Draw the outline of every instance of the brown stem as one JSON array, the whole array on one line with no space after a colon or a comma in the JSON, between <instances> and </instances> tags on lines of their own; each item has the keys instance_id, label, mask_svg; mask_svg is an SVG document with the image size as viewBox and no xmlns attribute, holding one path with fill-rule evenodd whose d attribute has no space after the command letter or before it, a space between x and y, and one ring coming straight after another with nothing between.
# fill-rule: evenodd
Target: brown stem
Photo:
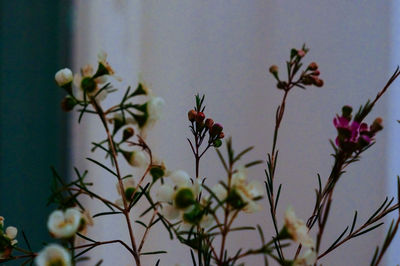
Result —
<instances>
[{"instance_id":1,"label":"brown stem","mask_svg":"<svg viewBox=\"0 0 400 266\"><path fill-rule=\"evenodd\" d=\"M149 222L147 227L146 228L140 243L139 245L138 252L140 253L142 249L146 238L152 223L153 223L153 222L155 218L158 213L158 211L156 210L154 210L153 214Z\"/></svg>"},{"instance_id":2,"label":"brown stem","mask_svg":"<svg viewBox=\"0 0 400 266\"><path fill-rule=\"evenodd\" d=\"M105 115L100 105L96 101L95 99L91 99L92 104L99 116L101 120L107 134L108 141L112 152L112 157L115 164L116 172L117 172L118 182L121 193L124 208L123 213L125 217L128 228L130 238L133 252L134 251L133 255L137 266L141 266L140 257L137 251L134 234L129 215L129 207L124 191L125 191L117 159L117 155L113 139L108 127Z\"/></svg>"}]
</instances>

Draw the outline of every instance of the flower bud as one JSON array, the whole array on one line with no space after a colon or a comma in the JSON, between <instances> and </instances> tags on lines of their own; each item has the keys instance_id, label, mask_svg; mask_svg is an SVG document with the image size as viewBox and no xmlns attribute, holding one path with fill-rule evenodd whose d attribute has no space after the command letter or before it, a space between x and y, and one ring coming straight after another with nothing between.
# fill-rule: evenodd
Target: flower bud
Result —
<instances>
[{"instance_id":1,"label":"flower bud","mask_svg":"<svg viewBox=\"0 0 400 266\"><path fill-rule=\"evenodd\" d=\"M208 117L205 121L205 126L209 129L211 129L214 124L214 123L213 119L209 118Z\"/></svg>"},{"instance_id":2,"label":"flower bud","mask_svg":"<svg viewBox=\"0 0 400 266\"><path fill-rule=\"evenodd\" d=\"M224 137L224 132L220 132L220 133L218 137L219 139L223 139Z\"/></svg>"},{"instance_id":3,"label":"flower bud","mask_svg":"<svg viewBox=\"0 0 400 266\"><path fill-rule=\"evenodd\" d=\"M274 75L276 75L278 72L278 66L274 65L273 65L269 68L269 72Z\"/></svg>"},{"instance_id":4,"label":"flower bud","mask_svg":"<svg viewBox=\"0 0 400 266\"><path fill-rule=\"evenodd\" d=\"M314 71L318 69L318 66L316 62L313 62L309 64L308 69L312 71Z\"/></svg>"},{"instance_id":5,"label":"flower bud","mask_svg":"<svg viewBox=\"0 0 400 266\"><path fill-rule=\"evenodd\" d=\"M304 57L306 53L305 52L304 50L299 50L298 49L297 54L299 57Z\"/></svg>"},{"instance_id":6,"label":"flower bud","mask_svg":"<svg viewBox=\"0 0 400 266\"><path fill-rule=\"evenodd\" d=\"M62 87L69 83L72 83L73 79L73 74L71 70L67 68L66 68L59 70L55 75L55 80L58 86Z\"/></svg>"},{"instance_id":7,"label":"flower bud","mask_svg":"<svg viewBox=\"0 0 400 266\"><path fill-rule=\"evenodd\" d=\"M215 123L210 130L210 134L212 137L216 136L220 136L218 135L222 132L223 128L221 124L217 123Z\"/></svg>"},{"instance_id":8,"label":"flower bud","mask_svg":"<svg viewBox=\"0 0 400 266\"><path fill-rule=\"evenodd\" d=\"M315 76L319 76L320 75L320 71L318 70L316 70L311 73L311 74Z\"/></svg>"},{"instance_id":9,"label":"flower bud","mask_svg":"<svg viewBox=\"0 0 400 266\"><path fill-rule=\"evenodd\" d=\"M375 133L383 129L382 123L383 121L383 119L379 117L375 119L370 128L370 131L374 133Z\"/></svg>"},{"instance_id":10,"label":"flower bud","mask_svg":"<svg viewBox=\"0 0 400 266\"><path fill-rule=\"evenodd\" d=\"M204 113L202 112L197 112L196 118L196 122L200 124L204 121L205 117Z\"/></svg>"},{"instance_id":11,"label":"flower bud","mask_svg":"<svg viewBox=\"0 0 400 266\"><path fill-rule=\"evenodd\" d=\"M222 145L222 141L220 139L216 139L213 143L214 147L218 148L219 147Z\"/></svg>"},{"instance_id":12,"label":"flower bud","mask_svg":"<svg viewBox=\"0 0 400 266\"><path fill-rule=\"evenodd\" d=\"M342 107L342 116L348 118L352 117L351 116L352 111L352 107L350 106L346 105Z\"/></svg>"},{"instance_id":13,"label":"flower bud","mask_svg":"<svg viewBox=\"0 0 400 266\"><path fill-rule=\"evenodd\" d=\"M192 111L191 109L188 113L188 117L189 121L194 122L196 118L197 114L197 113L196 111L192 109Z\"/></svg>"},{"instance_id":14,"label":"flower bud","mask_svg":"<svg viewBox=\"0 0 400 266\"><path fill-rule=\"evenodd\" d=\"M317 87L322 87L324 85L324 81L321 79L315 78L313 84Z\"/></svg>"},{"instance_id":15,"label":"flower bud","mask_svg":"<svg viewBox=\"0 0 400 266\"><path fill-rule=\"evenodd\" d=\"M134 129L130 127L129 128L125 128L123 132L123 139L124 141L128 139L134 135Z\"/></svg>"},{"instance_id":16,"label":"flower bud","mask_svg":"<svg viewBox=\"0 0 400 266\"><path fill-rule=\"evenodd\" d=\"M69 96L66 96L61 102L61 109L66 112L68 112L72 110L77 103L76 100Z\"/></svg>"},{"instance_id":17,"label":"flower bud","mask_svg":"<svg viewBox=\"0 0 400 266\"><path fill-rule=\"evenodd\" d=\"M309 85L313 84L314 79L309 75L306 75L305 77L304 75L301 81L301 83L305 85Z\"/></svg>"}]
</instances>

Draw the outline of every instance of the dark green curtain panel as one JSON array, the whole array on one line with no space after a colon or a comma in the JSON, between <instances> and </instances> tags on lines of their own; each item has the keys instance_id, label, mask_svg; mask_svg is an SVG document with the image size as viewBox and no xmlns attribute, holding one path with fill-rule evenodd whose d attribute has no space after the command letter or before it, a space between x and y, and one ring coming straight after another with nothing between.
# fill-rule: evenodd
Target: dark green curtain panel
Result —
<instances>
[{"instance_id":1,"label":"dark green curtain panel","mask_svg":"<svg viewBox=\"0 0 400 266\"><path fill-rule=\"evenodd\" d=\"M12 225L19 229L18 238L20 246L25 246L21 233L23 229L32 243L32 249L37 250L42 248L42 243L51 241L46 226L47 218L53 207L45 206L50 193L51 175L50 167L54 165L64 177L66 171L65 162L68 157L67 140L66 116L60 109L60 103L63 93L54 83L54 74L60 68L69 65L71 34L71 1L51 0L43 1L21 0L11 1L1 0L0 11L0 216L5 216L5 226ZM7 263L7 265L20 265L22 261L14 263Z\"/></svg>"}]
</instances>

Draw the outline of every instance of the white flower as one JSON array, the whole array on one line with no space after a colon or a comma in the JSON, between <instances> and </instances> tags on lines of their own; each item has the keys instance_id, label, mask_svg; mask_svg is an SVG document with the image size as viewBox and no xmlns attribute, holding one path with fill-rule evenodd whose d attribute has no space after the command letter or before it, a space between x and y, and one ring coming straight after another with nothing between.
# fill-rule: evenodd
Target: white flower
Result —
<instances>
[{"instance_id":1,"label":"white flower","mask_svg":"<svg viewBox=\"0 0 400 266\"><path fill-rule=\"evenodd\" d=\"M221 201L225 200L227 196L227 192L224 186L220 184L217 184L213 186L212 190L216 197Z\"/></svg>"},{"instance_id":2,"label":"white flower","mask_svg":"<svg viewBox=\"0 0 400 266\"><path fill-rule=\"evenodd\" d=\"M301 256L295 260L293 266L305 266L314 265L315 261L316 263L317 256L316 252L314 250L310 249L309 249L303 253L302 256Z\"/></svg>"},{"instance_id":3,"label":"white flower","mask_svg":"<svg viewBox=\"0 0 400 266\"><path fill-rule=\"evenodd\" d=\"M297 218L293 209L290 205L287 210L286 209L284 221L285 219L285 225L287 229L293 240L305 246L310 248L314 248L314 243L313 239L309 236L308 232L308 228L305 224L303 220Z\"/></svg>"},{"instance_id":4,"label":"white flower","mask_svg":"<svg viewBox=\"0 0 400 266\"><path fill-rule=\"evenodd\" d=\"M48 266L53 265L66 266L70 266L72 265L71 260L71 256L69 252L64 248L61 246L57 244L49 244L49 245L39 252L38 256L35 259L35 264L38 266Z\"/></svg>"},{"instance_id":5,"label":"white flower","mask_svg":"<svg viewBox=\"0 0 400 266\"><path fill-rule=\"evenodd\" d=\"M184 170L178 170L171 173L170 178L175 185L167 184L161 185L157 193L157 197L158 201L168 203L163 205L162 213L166 216L177 218L176 214L186 210L191 206L192 206L198 193L197 182L194 186L191 182L189 176Z\"/></svg>"},{"instance_id":6,"label":"white flower","mask_svg":"<svg viewBox=\"0 0 400 266\"><path fill-rule=\"evenodd\" d=\"M53 237L58 238L68 238L73 236L77 232L79 228L81 223L82 215L80 211L74 208L70 208L65 211L57 210L53 211L49 217L47 225L49 231Z\"/></svg>"},{"instance_id":7,"label":"white flower","mask_svg":"<svg viewBox=\"0 0 400 266\"><path fill-rule=\"evenodd\" d=\"M55 75L55 79L57 84L61 87L73 81L73 74L71 70L67 68L66 68L59 70Z\"/></svg>"},{"instance_id":8,"label":"white flower","mask_svg":"<svg viewBox=\"0 0 400 266\"><path fill-rule=\"evenodd\" d=\"M262 185L257 181L252 181L249 183L247 183L247 174L244 167L239 167L236 172L232 175L231 184L232 188L230 193L228 197L232 198L231 205L235 208L243 208L244 211L248 213L253 213L260 210L261 206L254 201L259 198L263 195ZM235 199L238 195L240 198L239 200ZM222 196L222 191L217 192ZM240 205L245 204L243 207ZM222 188L216 188L220 190ZM234 205L237 204L237 206Z\"/></svg>"}]
</instances>

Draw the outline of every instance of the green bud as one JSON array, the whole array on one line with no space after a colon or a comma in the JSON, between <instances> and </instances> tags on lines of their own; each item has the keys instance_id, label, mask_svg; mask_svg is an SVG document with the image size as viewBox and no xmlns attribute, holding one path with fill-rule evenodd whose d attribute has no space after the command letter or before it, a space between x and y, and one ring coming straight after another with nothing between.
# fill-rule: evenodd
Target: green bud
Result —
<instances>
[{"instance_id":1,"label":"green bud","mask_svg":"<svg viewBox=\"0 0 400 266\"><path fill-rule=\"evenodd\" d=\"M343 106L342 109L342 116L345 117L350 118L351 116L352 111L352 107L347 105L345 106Z\"/></svg>"},{"instance_id":2,"label":"green bud","mask_svg":"<svg viewBox=\"0 0 400 266\"><path fill-rule=\"evenodd\" d=\"M222 143L221 139L216 139L216 141L215 139L213 143L214 147L219 148L222 144Z\"/></svg>"}]
</instances>

